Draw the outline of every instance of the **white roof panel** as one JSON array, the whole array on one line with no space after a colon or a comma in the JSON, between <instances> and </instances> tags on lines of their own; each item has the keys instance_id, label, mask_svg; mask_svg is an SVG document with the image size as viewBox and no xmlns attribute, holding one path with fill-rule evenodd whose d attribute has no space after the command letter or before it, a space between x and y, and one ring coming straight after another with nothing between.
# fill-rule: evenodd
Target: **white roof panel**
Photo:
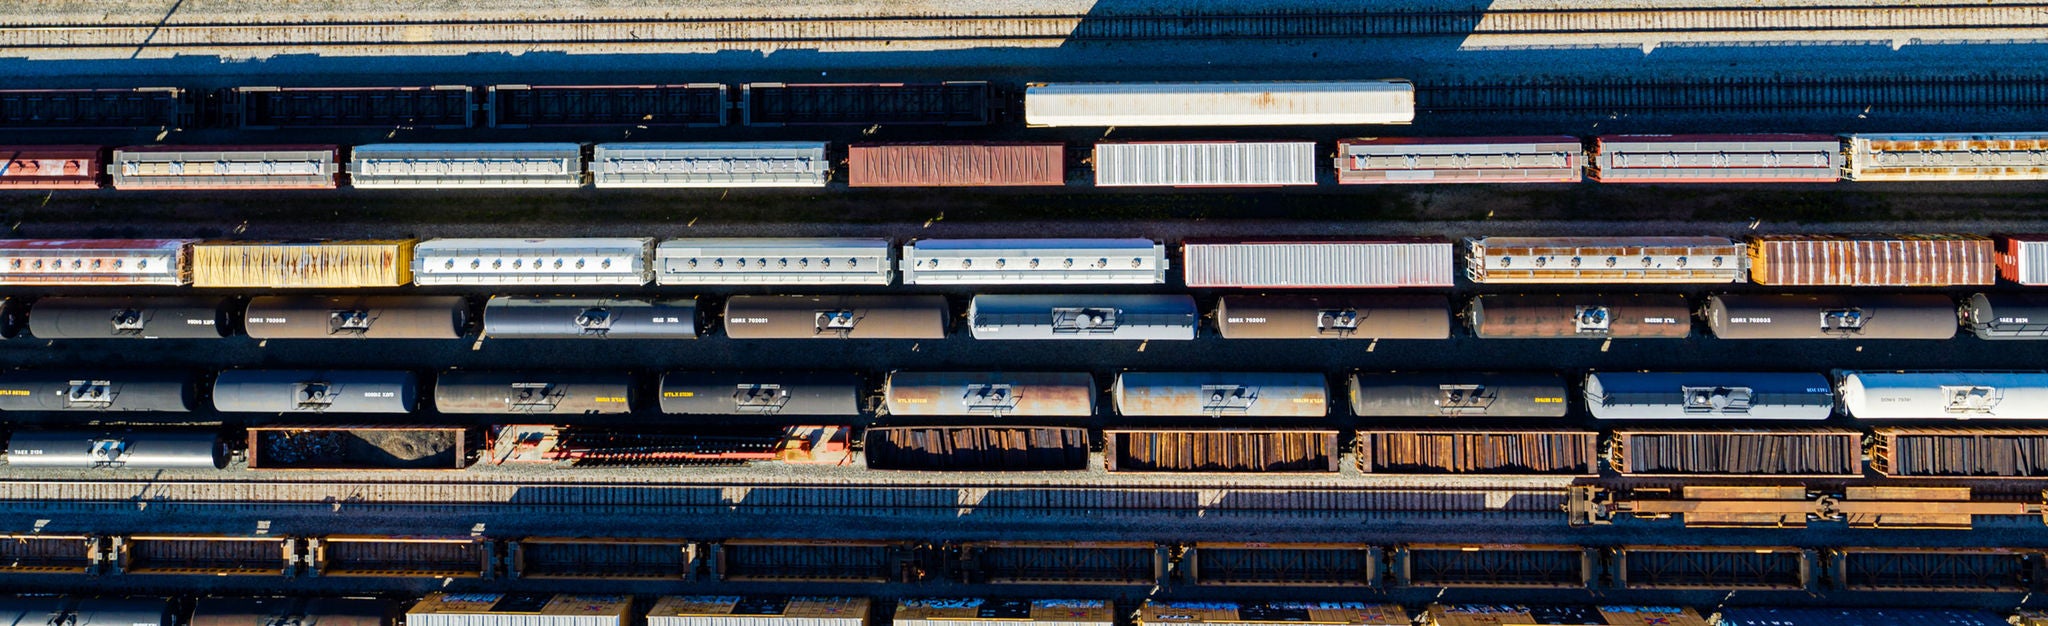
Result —
<instances>
[{"instance_id":1,"label":"white roof panel","mask_svg":"<svg viewBox=\"0 0 2048 626\"><path fill-rule=\"evenodd\" d=\"M584 238L506 239L476 238L472 239L432 239L415 245L413 261L414 283L421 285L566 285L591 284L620 285L643 285L651 280L649 265L654 240L650 238Z\"/></svg>"},{"instance_id":2,"label":"white roof panel","mask_svg":"<svg viewBox=\"0 0 2048 626\"><path fill-rule=\"evenodd\" d=\"M825 157L825 142L722 142L718 143L609 143L596 145L590 167L596 188L670 187L823 187L829 178L830 164Z\"/></svg>"},{"instance_id":3,"label":"white roof panel","mask_svg":"<svg viewBox=\"0 0 2048 626\"><path fill-rule=\"evenodd\" d=\"M1177 187L1218 187L1315 185L1315 142L1130 142L1126 143L1098 143L1094 150L1095 185L1102 187L1170 186Z\"/></svg>"},{"instance_id":4,"label":"white roof panel","mask_svg":"<svg viewBox=\"0 0 2048 626\"><path fill-rule=\"evenodd\" d=\"M656 280L663 285L742 284L849 284L888 285L894 278L893 250L889 239L873 238L683 238L664 241L657 247Z\"/></svg>"},{"instance_id":5,"label":"white roof panel","mask_svg":"<svg viewBox=\"0 0 2048 626\"><path fill-rule=\"evenodd\" d=\"M1198 242L1185 244L1183 268L1189 288L1291 288L1404 287L1450 287L1454 280L1454 252L1451 242L1411 241L1311 241L1307 242Z\"/></svg>"},{"instance_id":6,"label":"white roof panel","mask_svg":"<svg viewBox=\"0 0 2048 626\"><path fill-rule=\"evenodd\" d=\"M1405 80L1374 81L1201 83L1062 83L1029 85L1025 95L1026 123L1032 126L1230 126L1364 124L1405 124L1413 120L1415 106L1414 87Z\"/></svg>"},{"instance_id":7,"label":"white roof panel","mask_svg":"<svg viewBox=\"0 0 2048 626\"><path fill-rule=\"evenodd\" d=\"M2048 180L2048 133L1957 134L1859 134L1850 137L1850 152L1845 176L1850 180L1867 181L1968 180Z\"/></svg>"},{"instance_id":8,"label":"white roof panel","mask_svg":"<svg viewBox=\"0 0 2048 626\"><path fill-rule=\"evenodd\" d=\"M906 284L1163 284L1169 264L1164 245L1148 239L926 239L904 244L900 266Z\"/></svg>"},{"instance_id":9,"label":"white roof panel","mask_svg":"<svg viewBox=\"0 0 2048 626\"><path fill-rule=\"evenodd\" d=\"M459 187L510 188L573 188L582 186L582 153L580 143L482 143L478 144L377 144L358 146L352 150L348 170L352 187L361 188L436 188Z\"/></svg>"}]
</instances>

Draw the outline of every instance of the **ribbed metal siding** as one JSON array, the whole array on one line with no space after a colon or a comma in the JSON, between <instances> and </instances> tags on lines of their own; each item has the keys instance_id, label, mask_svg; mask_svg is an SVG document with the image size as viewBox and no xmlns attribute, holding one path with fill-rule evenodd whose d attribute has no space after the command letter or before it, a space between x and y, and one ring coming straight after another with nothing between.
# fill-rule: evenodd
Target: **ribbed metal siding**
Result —
<instances>
[{"instance_id":1,"label":"ribbed metal siding","mask_svg":"<svg viewBox=\"0 0 2048 626\"><path fill-rule=\"evenodd\" d=\"M596 188L824 187L831 172L824 142L717 142L713 143L610 143L596 145L590 167Z\"/></svg>"},{"instance_id":2,"label":"ribbed metal siding","mask_svg":"<svg viewBox=\"0 0 2048 626\"><path fill-rule=\"evenodd\" d=\"M1752 279L1759 284L1785 286L1922 286L1989 285L1996 281L1994 247L1991 238L1972 235L1918 235L1854 238L1827 236L1780 235L1755 237L1750 249Z\"/></svg>"},{"instance_id":3,"label":"ribbed metal siding","mask_svg":"<svg viewBox=\"0 0 2048 626\"><path fill-rule=\"evenodd\" d=\"M1102 187L1143 186L1203 187L1314 185L1316 181L1314 142L1159 142L1155 143L1097 143L1094 153L1095 184Z\"/></svg>"},{"instance_id":4,"label":"ribbed metal siding","mask_svg":"<svg viewBox=\"0 0 2048 626\"><path fill-rule=\"evenodd\" d=\"M1185 245L1183 266L1190 288L1377 287L1448 287L1453 284L1455 268L1452 245L1448 242L1330 242L1192 242Z\"/></svg>"},{"instance_id":5,"label":"ribbed metal siding","mask_svg":"<svg viewBox=\"0 0 2048 626\"><path fill-rule=\"evenodd\" d=\"M1858 181L1957 181L1980 180L2048 180L2048 133L2005 133L2001 134L1929 134L1925 135L1873 134L1851 136L1846 178Z\"/></svg>"},{"instance_id":6,"label":"ribbed metal siding","mask_svg":"<svg viewBox=\"0 0 2048 626\"><path fill-rule=\"evenodd\" d=\"M1486 237L1469 240L1469 254L1466 259L1466 277L1477 283L1731 283L1747 281L1747 246L1723 237Z\"/></svg>"},{"instance_id":7,"label":"ribbed metal siding","mask_svg":"<svg viewBox=\"0 0 2048 626\"><path fill-rule=\"evenodd\" d=\"M620 626L621 620L615 616L591 616L512 614L430 614L408 613L405 619L407 626Z\"/></svg>"},{"instance_id":8,"label":"ribbed metal siding","mask_svg":"<svg viewBox=\"0 0 2048 626\"><path fill-rule=\"evenodd\" d=\"M642 285L652 280L649 264L654 244L653 238L568 238L528 239L459 238L428 240L415 245L412 265L415 285Z\"/></svg>"},{"instance_id":9,"label":"ribbed metal siding","mask_svg":"<svg viewBox=\"0 0 2048 626\"><path fill-rule=\"evenodd\" d=\"M2002 242L1998 260L2002 277L2017 284L2032 286L2048 284L2048 239L2007 237Z\"/></svg>"},{"instance_id":10,"label":"ribbed metal siding","mask_svg":"<svg viewBox=\"0 0 2048 626\"><path fill-rule=\"evenodd\" d=\"M298 244L210 242L195 245L192 254L192 285L203 288L231 287L242 288L320 288L395 287L410 283L413 240L372 240Z\"/></svg>"}]
</instances>

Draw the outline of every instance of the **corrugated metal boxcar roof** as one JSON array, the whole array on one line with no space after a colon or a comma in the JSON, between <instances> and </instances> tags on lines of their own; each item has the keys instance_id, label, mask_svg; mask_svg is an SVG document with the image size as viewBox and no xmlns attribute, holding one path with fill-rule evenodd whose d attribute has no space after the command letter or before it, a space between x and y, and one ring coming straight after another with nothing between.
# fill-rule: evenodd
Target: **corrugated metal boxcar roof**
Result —
<instances>
[{"instance_id":1,"label":"corrugated metal boxcar roof","mask_svg":"<svg viewBox=\"0 0 2048 626\"><path fill-rule=\"evenodd\" d=\"M1335 166L1339 184L1539 182L1580 182L1583 174L1584 149L1579 139L1571 136L1533 136L1529 137L1381 138L1348 139L1339 141Z\"/></svg>"},{"instance_id":2,"label":"corrugated metal boxcar roof","mask_svg":"<svg viewBox=\"0 0 2048 626\"><path fill-rule=\"evenodd\" d=\"M627 621L632 602L631 596L608 595L461 593L432 593L405 612L407 626L620 626Z\"/></svg>"},{"instance_id":3,"label":"corrugated metal boxcar roof","mask_svg":"<svg viewBox=\"0 0 2048 626\"><path fill-rule=\"evenodd\" d=\"M1187 286L1194 288L1289 288L1402 287L1450 287L1454 280L1454 252L1449 241L1423 239L1361 240L1312 241L1190 240L1184 246L1184 269Z\"/></svg>"},{"instance_id":4,"label":"corrugated metal boxcar roof","mask_svg":"<svg viewBox=\"0 0 2048 626\"><path fill-rule=\"evenodd\" d=\"M825 142L701 142L697 143L606 143L595 146L590 167L596 188L669 187L673 188L708 187L824 187L829 179L830 164L825 157Z\"/></svg>"},{"instance_id":5,"label":"corrugated metal boxcar roof","mask_svg":"<svg viewBox=\"0 0 2048 626\"><path fill-rule=\"evenodd\" d=\"M1412 624L1405 609L1398 605L1354 602L1261 602L1245 603L1221 601L1201 602L1148 600L1141 608L1136 623L1142 626L1156 626L1166 624L1201 624L1207 626L1250 626L1283 622L1290 623L1352 626L1408 626Z\"/></svg>"},{"instance_id":6,"label":"corrugated metal boxcar roof","mask_svg":"<svg viewBox=\"0 0 2048 626\"><path fill-rule=\"evenodd\" d=\"M1026 144L876 144L854 145L849 148L848 181L852 187L983 187L1006 186L1057 186L1065 184L1064 144L1050 143Z\"/></svg>"},{"instance_id":7,"label":"corrugated metal boxcar roof","mask_svg":"<svg viewBox=\"0 0 2048 626\"><path fill-rule=\"evenodd\" d=\"M1020 623L1047 626L1106 626L1116 622L1112 603L1102 600L1072 599L999 599L971 598L906 598L899 601L895 609L894 626L997 626Z\"/></svg>"},{"instance_id":8,"label":"corrugated metal boxcar roof","mask_svg":"<svg viewBox=\"0 0 2048 626\"><path fill-rule=\"evenodd\" d=\"M1989 285L1996 281L1994 247L1991 238L1975 235L1929 234L1844 236L1828 235L1761 235L1752 238L1749 254L1752 279L1759 284L1797 286L1916 286Z\"/></svg>"},{"instance_id":9,"label":"corrugated metal boxcar roof","mask_svg":"<svg viewBox=\"0 0 2048 626\"><path fill-rule=\"evenodd\" d=\"M1103 142L1095 144L1093 160L1096 187L1250 187L1312 185L1316 183L1314 142Z\"/></svg>"},{"instance_id":10,"label":"corrugated metal boxcar roof","mask_svg":"<svg viewBox=\"0 0 2048 626\"><path fill-rule=\"evenodd\" d=\"M2048 180L2048 133L2016 133L1982 134L1955 133L1951 134L1861 134L1850 136L1848 166L1844 173L1849 180L1860 181Z\"/></svg>"},{"instance_id":11,"label":"corrugated metal boxcar roof","mask_svg":"<svg viewBox=\"0 0 2048 626\"><path fill-rule=\"evenodd\" d=\"M888 285L895 276L894 249L889 239L880 238L680 238L663 241L657 248L656 279L662 285L739 284L849 284Z\"/></svg>"},{"instance_id":12,"label":"corrugated metal boxcar roof","mask_svg":"<svg viewBox=\"0 0 2048 626\"><path fill-rule=\"evenodd\" d=\"M0 285L68 285L113 284L184 285L191 279L185 259L195 239L88 239L84 240L0 240Z\"/></svg>"},{"instance_id":13,"label":"corrugated metal boxcar roof","mask_svg":"<svg viewBox=\"0 0 2048 626\"><path fill-rule=\"evenodd\" d=\"M2012 282L2028 286L2048 284L2048 235L2014 235L1997 238L1996 245L1997 262L2001 276Z\"/></svg>"},{"instance_id":14,"label":"corrugated metal boxcar roof","mask_svg":"<svg viewBox=\"0 0 2048 626\"><path fill-rule=\"evenodd\" d=\"M403 286L411 281L411 255L415 240L367 240L308 243L260 242L207 242L194 245L192 253L192 285L204 288L342 288Z\"/></svg>"},{"instance_id":15,"label":"corrugated metal boxcar roof","mask_svg":"<svg viewBox=\"0 0 2048 626\"><path fill-rule=\"evenodd\" d=\"M662 596L647 613L648 626L867 626L872 600L863 597L775 596Z\"/></svg>"},{"instance_id":16,"label":"corrugated metal boxcar roof","mask_svg":"<svg viewBox=\"0 0 2048 626\"><path fill-rule=\"evenodd\" d=\"M1404 80L1369 81L1196 83L1057 83L1028 85L1025 94L1026 124L1033 126L1240 126L1265 125L1406 124L1414 118L1415 98L1413 85Z\"/></svg>"},{"instance_id":17,"label":"corrugated metal boxcar roof","mask_svg":"<svg viewBox=\"0 0 2048 626\"><path fill-rule=\"evenodd\" d=\"M642 285L651 281L650 260L654 247L654 238L559 238L537 239L489 238L449 238L427 240L414 246L413 277L417 285L477 284L482 285L573 285L577 284Z\"/></svg>"}]
</instances>

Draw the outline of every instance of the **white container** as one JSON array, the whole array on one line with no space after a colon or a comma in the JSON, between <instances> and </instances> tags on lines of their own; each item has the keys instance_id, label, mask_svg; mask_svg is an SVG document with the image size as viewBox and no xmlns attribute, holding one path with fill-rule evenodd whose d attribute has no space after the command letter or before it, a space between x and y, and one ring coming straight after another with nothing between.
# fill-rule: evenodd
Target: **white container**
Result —
<instances>
[{"instance_id":1,"label":"white container","mask_svg":"<svg viewBox=\"0 0 2048 626\"><path fill-rule=\"evenodd\" d=\"M1415 105L1414 86L1405 80L1374 81L1201 83L1066 83L1027 85L1025 96L1026 125L1047 127L1324 125L1341 124L1405 124L1413 121Z\"/></svg>"},{"instance_id":2,"label":"white container","mask_svg":"<svg viewBox=\"0 0 2048 626\"><path fill-rule=\"evenodd\" d=\"M1128 142L1124 143L1098 143L1094 149L1095 185L1101 187L1242 187L1303 186L1316 184L1314 142Z\"/></svg>"}]
</instances>

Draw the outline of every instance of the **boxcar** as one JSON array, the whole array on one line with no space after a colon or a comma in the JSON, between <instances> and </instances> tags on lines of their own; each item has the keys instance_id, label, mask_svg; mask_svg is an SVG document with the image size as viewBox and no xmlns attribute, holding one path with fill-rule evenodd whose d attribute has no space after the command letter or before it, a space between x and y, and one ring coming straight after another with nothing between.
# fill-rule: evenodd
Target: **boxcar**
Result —
<instances>
[{"instance_id":1,"label":"boxcar","mask_svg":"<svg viewBox=\"0 0 2048 626\"><path fill-rule=\"evenodd\" d=\"M1604 183L1655 182L1834 182L1839 180L1842 163L1840 141L1831 135L1753 135L1611 135L1594 138L1590 177Z\"/></svg>"},{"instance_id":2,"label":"boxcar","mask_svg":"<svg viewBox=\"0 0 2048 626\"><path fill-rule=\"evenodd\" d=\"M1490 339L1517 338L1647 339L1652 338L1681 339L1690 336L1692 325L1691 312L1683 297L1675 294L1617 294L1517 295L1488 294L1475 297L1466 312L1466 320L1477 337Z\"/></svg>"},{"instance_id":3,"label":"boxcar","mask_svg":"<svg viewBox=\"0 0 2048 626\"><path fill-rule=\"evenodd\" d=\"M36 300L31 307L27 325L31 334L40 339L91 339L132 338L219 339L231 333L230 300L222 298L196 297L49 297Z\"/></svg>"},{"instance_id":4,"label":"boxcar","mask_svg":"<svg viewBox=\"0 0 2048 626\"><path fill-rule=\"evenodd\" d=\"M1855 134L1848 138L1848 161L1845 176L1855 181L1961 181L1984 180L2048 180L2048 133L2021 133L1977 134L1957 133L1953 134Z\"/></svg>"},{"instance_id":5,"label":"boxcar","mask_svg":"<svg viewBox=\"0 0 2048 626\"><path fill-rule=\"evenodd\" d=\"M189 256L196 239L92 239L70 240L18 239L0 241L0 285L148 285L177 286L191 283Z\"/></svg>"},{"instance_id":6,"label":"boxcar","mask_svg":"<svg viewBox=\"0 0 2048 626\"><path fill-rule=\"evenodd\" d=\"M754 83L743 85L740 106L745 126L766 127L818 125L912 125L985 126L992 123L997 91L986 81L950 81L932 84L877 83L855 84L810 84Z\"/></svg>"},{"instance_id":7,"label":"boxcar","mask_svg":"<svg viewBox=\"0 0 2048 626\"><path fill-rule=\"evenodd\" d=\"M937 144L857 144L849 147L848 182L851 187L981 187L1058 186L1066 183L1064 143L941 143Z\"/></svg>"},{"instance_id":8,"label":"boxcar","mask_svg":"<svg viewBox=\"0 0 2048 626\"><path fill-rule=\"evenodd\" d=\"M1718 372L1606 372L1589 374L1585 379L1584 394L1589 413L1599 419L1663 419L1825 420L1831 415L1834 405L1833 389L1825 375L1810 373Z\"/></svg>"},{"instance_id":9,"label":"boxcar","mask_svg":"<svg viewBox=\"0 0 2048 626\"><path fill-rule=\"evenodd\" d=\"M1592 284L1734 283L1747 281L1745 245L1723 237L1489 237L1467 240L1466 277L1478 284L1532 284L1555 283Z\"/></svg>"},{"instance_id":10,"label":"boxcar","mask_svg":"<svg viewBox=\"0 0 2048 626\"><path fill-rule=\"evenodd\" d=\"M250 337L261 340L278 339L458 339L466 333L471 305L464 296L258 296L250 300L245 310L244 327Z\"/></svg>"},{"instance_id":11,"label":"boxcar","mask_svg":"<svg viewBox=\"0 0 2048 626\"><path fill-rule=\"evenodd\" d=\"M542 239L474 238L442 239L425 240L414 246L412 261L413 282L420 285L610 285L637 286L650 283L654 240L650 238L550 238Z\"/></svg>"},{"instance_id":12,"label":"boxcar","mask_svg":"<svg viewBox=\"0 0 2048 626\"><path fill-rule=\"evenodd\" d=\"M1847 371L1839 373L1841 401L1847 414L1858 419L1923 419L1946 420L1984 419L2048 419L2048 371L1911 371L1891 372Z\"/></svg>"},{"instance_id":13,"label":"boxcar","mask_svg":"<svg viewBox=\"0 0 2048 626\"><path fill-rule=\"evenodd\" d=\"M1214 320L1221 336L1228 339L1443 339L1449 338L1450 306L1448 298L1441 296L1400 295L1357 296L1336 295L1230 295L1219 298Z\"/></svg>"},{"instance_id":14,"label":"boxcar","mask_svg":"<svg viewBox=\"0 0 2048 626\"><path fill-rule=\"evenodd\" d=\"M1321 374L1227 372L1175 373L1148 373L1126 372L1118 376L1111 391L1119 414L1128 417L1321 417L1328 415L1328 383Z\"/></svg>"},{"instance_id":15,"label":"boxcar","mask_svg":"<svg viewBox=\"0 0 2048 626\"><path fill-rule=\"evenodd\" d=\"M1991 340L2048 338L2048 294L1976 293L1964 301L1961 314L1962 325L1981 339Z\"/></svg>"},{"instance_id":16,"label":"boxcar","mask_svg":"<svg viewBox=\"0 0 2048 626\"><path fill-rule=\"evenodd\" d=\"M240 189L331 189L337 187L338 147L331 145L273 145L269 146L128 146L114 149L109 169L113 187L122 190L163 190L182 189L205 190Z\"/></svg>"},{"instance_id":17,"label":"boxcar","mask_svg":"<svg viewBox=\"0 0 2048 626\"><path fill-rule=\"evenodd\" d=\"M100 176L103 170L103 148L95 145L52 145L48 146L0 146L0 189L93 189L101 186Z\"/></svg>"},{"instance_id":18,"label":"boxcar","mask_svg":"<svg viewBox=\"0 0 2048 626\"><path fill-rule=\"evenodd\" d=\"M411 413L416 405L417 385L413 373L404 371L348 370L327 371L305 370L228 370L220 373L214 382L213 397L216 410L225 413Z\"/></svg>"},{"instance_id":19,"label":"boxcar","mask_svg":"<svg viewBox=\"0 0 2048 626\"><path fill-rule=\"evenodd\" d=\"M584 178L582 146L574 143L448 143L444 144L378 144L360 145L353 148L347 169L352 187L365 189L526 188L577 188L583 185Z\"/></svg>"},{"instance_id":20,"label":"boxcar","mask_svg":"<svg viewBox=\"0 0 2048 626\"><path fill-rule=\"evenodd\" d=\"M229 458L227 447L214 432L164 431L16 430L8 439L6 457L7 465L14 468L80 469L187 470L221 469ZM119 624L128 626L129 622L122 620Z\"/></svg>"},{"instance_id":21,"label":"boxcar","mask_svg":"<svg viewBox=\"0 0 2048 626\"><path fill-rule=\"evenodd\" d=\"M1265 141L1195 141L1181 142L1148 141L1144 142L1098 142L1094 147L1092 162L1097 187L1249 187L1304 186L1316 184L1315 142Z\"/></svg>"},{"instance_id":22,"label":"boxcar","mask_svg":"<svg viewBox=\"0 0 2048 626\"><path fill-rule=\"evenodd\" d=\"M1236 126L1372 124L1407 124L1414 118L1415 96L1413 85L1405 80L1370 81L1123 83L1036 83L1027 85L1024 101L1026 125L1052 127Z\"/></svg>"},{"instance_id":23,"label":"boxcar","mask_svg":"<svg viewBox=\"0 0 2048 626\"><path fill-rule=\"evenodd\" d=\"M434 389L435 411L446 414L534 414L557 415L631 413L633 376L623 373L517 372L497 371L447 371L438 375Z\"/></svg>"},{"instance_id":24,"label":"boxcar","mask_svg":"<svg viewBox=\"0 0 2048 626\"><path fill-rule=\"evenodd\" d=\"M899 417L956 416L1012 417L1093 417L1095 408L1096 390L1093 377L1085 373L1007 372L890 372L883 388L883 398L888 415Z\"/></svg>"},{"instance_id":25,"label":"boxcar","mask_svg":"<svg viewBox=\"0 0 2048 626\"><path fill-rule=\"evenodd\" d=\"M695 298L566 298L494 296L485 304L482 335L488 339L693 339L698 337L698 308Z\"/></svg>"},{"instance_id":26,"label":"boxcar","mask_svg":"<svg viewBox=\"0 0 2048 626\"><path fill-rule=\"evenodd\" d=\"M1422 372L1418 373L1357 373L1349 376L1350 405L1354 414L1361 417L1474 417L1497 418L1563 418L1567 412L1568 385L1558 374L1545 373Z\"/></svg>"},{"instance_id":27,"label":"boxcar","mask_svg":"<svg viewBox=\"0 0 2048 626\"><path fill-rule=\"evenodd\" d=\"M1198 313L1193 297L1183 295L1094 294L1029 294L1025 295L976 295L967 311L968 325L976 340L1065 340L1191 340L1195 338Z\"/></svg>"},{"instance_id":28,"label":"boxcar","mask_svg":"<svg viewBox=\"0 0 2048 626\"><path fill-rule=\"evenodd\" d=\"M825 142L737 142L699 143L603 143L594 147L589 170L596 188L721 188L744 187L824 187L828 182L831 164L826 157Z\"/></svg>"},{"instance_id":29,"label":"boxcar","mask_svg":"<svg viewBox=\"0 0 2048 626\"><path fill-rule=\"evenodd\" d=\"M951 312L943 296L885 295L796 296L738 295L726 299L723 321L727 336L736 339L940 339L945 337Z\"/></svg>"},{"instance_id":30,"label":"boxcar","mask_svg":"<svg viewBox=\"0 0 2048 626\"><path fill-rule=\"evenodd\" d=\"M1189 240L1184 242L1182 266L1188 288L1343 288L1450 287L1454 281L1454 249L1448 241L1426 238L1415 239L1274 241L1262 240Z\"/></svg>"},{"instance_id":31,"label":"boxcar","mask_svg":"<svg viewBox=\"0 0 2048 626\"><path fill-rule=\"evenodd\" d=\"M1928 287L1993 284L1997 277L1993 240L1977 235L1930 234L1851 236L1821 235L1763 235L1751 237L1749 253L1752 281L1775 286Z\"/></svg>"},{"instance_id":32,"label":"boxcar","mask_svg":"<svg viewBox=\"0 0 2048 626\"><path fill-rule=\"evenodd\" d=\"M660 405L662 412L672 414L741 416L746 415L859 417L860 402L865 386L858 375L850 373L794 372L670 372L663 375L660 384Z\"/></svg>"},{"instance_id":33,"label":"boxcar","mask_svg":"<svg viewBox=\"0 0 2048 626\"><path fill-rule=\"evenodd\" d=\"M466 129L474 126L474 93L472 87L461 85L439 85L428 87L237 87L226 91L227 112L237 128L247 130L293 128L390 128Z\"/></svg>"},{"instance_id":34,"label":"boxcar","mask_svg":"<svg viewBox=\"0 0 2048 626\"><path fill-rule=\"evenodd\" d=\"M889 285L895 277L894 249L889 240L880 238L684 238L665 240L656 249L656 279L660 285L739 284L837 285Z\"/></svg>"},{"instance_id":35,"label":"boxcar","mask_svg":"<svg viewBox=\"0 0 2048 626\"><path fill-rule=\"evenodd\" d=\"M1164 245L1151 239L917 239L903 245L900 264L904 284L1163 284L1168 266Z\"/></svg>"},{"instance_id":36,"label":"boxcar","mask_svg":"<svg viewBox=\"0 0 2048 626\"><path fill-rule=\"evenodd\" d=\"M1957 332L1957 309L1954 301L1945 296L1908 294L1882 295L1774 295L1723 294L1710 296L1703 312L1714 335L1722 339L1951 339Z\"/></svg>"},{"instance_id":37,"label":"boxcar","mask_svg":"<svg viewBox=\"0 0 2048 626\"><path fill-rule=\"evenodd\" d=\"M726 125L728 104L727 87L717 82L661 85L559 86L494 85L487 88L488 126L502 128L621 126L650 127L718 127Z\"/></svg>"},{"instance_id":38,"label":"boxcar","mask_svg":"<svg viewBox=\"0 0 2048 626\"><path fill-rule=\"evenodd\" d=\"M138 371L111 369L107 370L64 371L24 370L0 374L0 411L73 411L182 413L193 410L197 394L195 377L189 373L176 371Z\"/></svg>"},{"instance_id":39,"label":"boxcar","mask_svg":"<svg viewBox=\"0 0 2048 626\"><path fill-rule=\"evenodd\" d=\"M204 242L194 245L192 251L192 285L203 288L354 288L403 286L411 281L411 256L415 240L362 240L299 243L279 242Z\"/></svg>"},{"instance_id":40,"label":"boxcar","mask_svg":"<svg viewBox=\"0 0 2048 626\"><path fill-rule=\"evenodd\" d=\"M1342 184L1501 183L1573 183L1581 181L1584 164L1584 150L1578 138L1567 136L1536 136L1532 137L1386 138L1345 139L1338 142L1335 163L1337 181Z\"/></svg>"}]
</instances>

